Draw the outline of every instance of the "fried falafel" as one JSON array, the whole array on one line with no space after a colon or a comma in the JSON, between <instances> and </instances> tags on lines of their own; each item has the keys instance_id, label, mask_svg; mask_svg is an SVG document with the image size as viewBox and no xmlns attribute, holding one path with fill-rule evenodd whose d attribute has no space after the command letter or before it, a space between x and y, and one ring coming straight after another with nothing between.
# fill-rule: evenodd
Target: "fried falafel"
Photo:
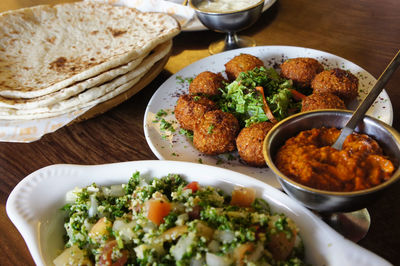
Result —
<instances>
[{"instance_id":1,"label":"fried falafel","mask_svg":"<svg viewBox=\"0 0 400 266\"><path fill-rule=\"evenodd\" d=\"M348 71L339 68L335 68L330 70L325 70L316 75L311 84L314 93L318 93L329 92L334 94L346 102L355 99L358 95L358 89L359 81L357 77Z\"/></svg>"},{"instance_id":2,"label":"fried falafel","mask_svg":"<svg viewBox=\"0 0 400 266\"><path fill-rule=\"evenodd\" d=\"M298 57L300 58L295 58L286 60L285 62L281 64L280 69L281 67L281 75L283 78L290 79L294 82L294 84L300 87L310 87L311 82L316 75L324 70L323 65L313 58Z\"/></svg>"},{"instance_id":3,"label":"fried falafel","mask_svg":"<svg viewBox=\"0 0 400 266\"><path fill-rule=\"evenodd\" d=\"M217 109L217 105L211 100L203 96L187 95L186 94L180 96L175 107L174 114L180 125L184 129L189 130L193 130L195 125L206 112Z\"/></svg>"},{"instance_id":4,"label":"fried falafel","mask_svg":"<svg viewBox=\"0 0 400 266\"><path fill-rule=\"evenodd\" d=\"M193 143L196 149L205 154L211 155L215 155L224 153L234 151L236 147L235 142L236 137L240 129L238 120L236 118L233 114L224 112L221 110L214 110L206 113L203 116L200 120L196 125L193 132Z\"/></svg>"},{"instance_id":5,"label":"fried falafel","mask_svg":"<svg viewBox=\"0 0 400 266\"><path fill-rule=\"evenodd\" d=\"M302 102L302 105L301 112L323 109L346 109L346 107L344 101L334 94L330 93L313 93L305 98Z\"/></svg>"},{"instance_id":6,"label":"fried falafel","mask_svg":"<svg viewBox=\"0 0 400 266\"><path fill-rule=\"evenodd\" d=\"M260 67L264 66L264 63L258 58L252 55L248 54L241 54L237 56L236 56L225 64L225 71L227 75L229 80L235 80L240 73L252 70L256 67Z\"/></svg>"},{"instance_id":7,"label":"fried falafel","mask_svg":"<svg viewBox=\"0 0 400 266\"><path fill-rule=\"evenodd\" d=\"M270 131L274 124L269 122L261 122L253 124L249 127L246 127L241 130L236 140L236 144L238 151L240 157L243 161L252 166L262 167L266 165L262 150L263 148L263 142L266 135Z\"/></svg>"},{"instance_id":8,"label":"fried falafel","mask_svg":"<svg viewBox=\"0 0 400 266\"><path fill-rule=\"evenodd\" d=\"M220 95L221 93L220 88L224 87L223 83L224 79L220 72L218 74L208 71L204 71L197 75L190 84L189 89L189 93L195 95L202 95L213 96Z\"/></svg>"}]
</instances>

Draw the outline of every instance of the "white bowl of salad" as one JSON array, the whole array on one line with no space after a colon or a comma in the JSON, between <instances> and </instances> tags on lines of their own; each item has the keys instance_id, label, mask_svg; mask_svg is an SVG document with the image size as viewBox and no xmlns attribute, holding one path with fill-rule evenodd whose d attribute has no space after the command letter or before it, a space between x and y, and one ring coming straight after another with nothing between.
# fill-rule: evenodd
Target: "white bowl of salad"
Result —
<instances>
[{"instance_id":1,"label":"white bowl of salad","mask_svg":"<svg viewBox=\"0 0 400 266\"><path fill-rule=\"evenodd\" d=\"M90 166L68 165L54 165L40 169L23 179L10 194L6 207L8 215L25 240L36 265L238 265L390 265L385 260L339 235L316 216L280 191L258 180L236 172L206 165L172 161L138 161L132 162Z\"/></svg>"}]
</instances>

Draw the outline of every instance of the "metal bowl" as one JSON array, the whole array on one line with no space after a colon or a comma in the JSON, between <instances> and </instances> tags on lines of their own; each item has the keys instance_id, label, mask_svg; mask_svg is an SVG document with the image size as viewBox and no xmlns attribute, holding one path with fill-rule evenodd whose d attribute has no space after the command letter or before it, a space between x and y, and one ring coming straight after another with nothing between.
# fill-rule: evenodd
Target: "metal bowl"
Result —
<instances>
[{"instance_id":1,"label":"metal bowl","mask_svg":"<svg viewBox=\"0 0 400 266\"><path fill-rule=\"evenodd\" d=\"M400 134L394 129L388 125L367 115L363 120L354 131L366 134L374 138L380 145L384 151L385 155L389 156L394 163L396 169L392 177L387 181L377 186L363 190L351 192L335 192L316 189L308 187L294 181L286 176L278 170L274 163L274 157L280 147L284 144L287 139L296 135L301 131L308 130L313 128L330 127L343 128L353 112L341 110L322 110L320 111L313 111L296 114L278 123L267 135L263 144L263 151L266 162L270 169L274 172L285 192L290 196L309 208L321 212L348 212L358 210L366 207L373 202L391 185L398 181L400 177L399 158L400 160Z\"/></svg>"},{"instance_id":2,"label":"metal bowl","mask_svg":"<svg viewBox=\"0 0 400 266\"><path fill-rule=\"evenodd\" d=\"M257 3L247 8L235 11L227 12L222 10L219 12L215 12L205 11L198 9L198 5L205 0L190 0L189 4L195 11L197 16L202 23L208 28L216 31L223 32L237 32L245 29L249 27L254 24L261 15L264 4L264 0L261 0Z\"/></svg>"}]
</instances>

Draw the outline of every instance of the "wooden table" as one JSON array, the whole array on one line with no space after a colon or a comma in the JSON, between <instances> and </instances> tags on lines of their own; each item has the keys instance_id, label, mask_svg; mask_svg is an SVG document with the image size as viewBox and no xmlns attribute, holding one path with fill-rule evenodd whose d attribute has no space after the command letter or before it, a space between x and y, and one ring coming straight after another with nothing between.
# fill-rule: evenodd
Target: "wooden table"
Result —
<instances>
[{"instance_id":1,"label":"wooden table","mask_svg":"<svg viewBox=\"0 0 400 266\"><path fill-rule=\"evenodd\" d=\"M16 184L29 173L47 165L61 163L86 164L97 164L136 160L157 159L149 148L144 137L142 125L145 107L153 93L170 75L197 60L208 56L207 46L212 41L222 37L221 34L209 31L184 32L175 38L173 53L163 72L146 88L129 100L101 116L63 128L51 134L46 135L40 140L29 144L11 143L0 143L0 265L32 265L33 261L22 238L6 215L5 206L8 195ZM278 0L271 9L265 12L257 23L243 33L256 39L258 45L287 45L307 47L326 51L345 58L355 63L377 77L400 47L400 5L398 0L318 0L314 1L300 0ZM369 233L359 244L395 264L400 265L400 181L390 189L385 195L368 208L372 221ZM387 85L387 91L393 104L394 114L393 126L400 131L400 72L399 70ZM43 3L52 3L60 1L44 0L19 1L15 0L3 0L0 4L1 11Z\"/></svg>"}]
</instances>

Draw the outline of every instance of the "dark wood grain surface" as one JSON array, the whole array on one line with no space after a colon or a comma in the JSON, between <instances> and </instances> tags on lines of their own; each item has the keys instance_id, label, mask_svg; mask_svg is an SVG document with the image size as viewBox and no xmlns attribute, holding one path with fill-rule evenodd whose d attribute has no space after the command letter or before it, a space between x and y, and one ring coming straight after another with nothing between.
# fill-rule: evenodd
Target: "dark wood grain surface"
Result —
<instances>
[{"instance_id":1,"label":"dark wood grain surface","mask_svg":"<svg viewBox=\"0 0 400 266\"><path fill-rule=\"evenodd\" d=\"M184 32L175 38L173 54L162 73L148 86L129 100L102 115L83 122L62 128L55 132L44 136L41 140L31 143L0 143L0 265L34 265L33 261L22 238L6 215L5 206L8 195L17 183L28 174L44 166L60 163L87 164L97 164L136 160L157 159L147 145L143 132L143 117L147 103L155 91L170 75L197 60L208 56L207 47L210 42L222 37L220 33L208 31ZM396 0L318 0L314 1L300 0L278 0L269 10L265 12L257 23L243 33L256 39L258 45L287 45L307 47L326 51L348 59L368 71L377 78L400 47L400 2ZM368 207L372 222L369 233L359 244L396 265L400 265L400 182L392 187L384 196ZM393 105L394 115L393 127L400 131L400 71L397 71L386 87ZM0 6L1 11L43 3L59 2L61 1L32 1L2 0Z\"/></svg>"}]
</instances>

